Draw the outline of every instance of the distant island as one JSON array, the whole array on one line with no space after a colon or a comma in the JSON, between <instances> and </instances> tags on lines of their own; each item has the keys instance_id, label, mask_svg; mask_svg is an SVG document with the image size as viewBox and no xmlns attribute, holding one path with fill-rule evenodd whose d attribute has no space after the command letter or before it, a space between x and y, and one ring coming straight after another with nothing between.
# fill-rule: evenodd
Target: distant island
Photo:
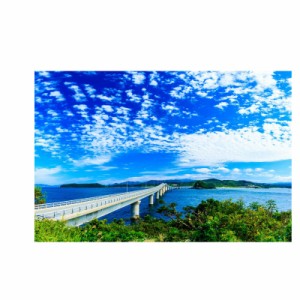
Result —
<instances>
[{"instance_id":1,"label":"distant island","mask_svg":"<svg viewBox=\"0 0 300 300\"><path fill-rule=\"evenodd\" d=\"M59 187L64 188L101 188L106 186L98 183L90 183L80 184L72 183L70 184L63 184Z\"/></svg>"},{"instance_id":2,"label":"distant island","mask_svg":"<svg viewBox=\"0 0 300 300\"><path fill-rule=\"evenodd\" d=\"M206 180L199 180L195 182L192 188L197 189L214 189L222 187L232 188L236 187L253 188L291 188L291 183L257 183L249 181L243 180L224 180L212 179L208 179Z\"/></svg>"},{"instance_id":3,"label":"distant island","mask_svg":"<svg viewBox=\"0 0 300 300\"><path fill-rule=\"evenodd\" d=\"M243 180L222 180L211 178L212 179L198 180L187 179L181 180L176 179L172 180L151 180L144 182L124 182L105 185L98 183L80 183L63 184L59 186L62 188L101 188L108 187L106 188L117 187L124 187L149 188L158 185L163 182L175 187L190 187L196 189L204 189L227 188L237 188L241 187L246 188L291 188L292 186L291 182L281 183L259 183Z\"/></svg>"}]
</instances>

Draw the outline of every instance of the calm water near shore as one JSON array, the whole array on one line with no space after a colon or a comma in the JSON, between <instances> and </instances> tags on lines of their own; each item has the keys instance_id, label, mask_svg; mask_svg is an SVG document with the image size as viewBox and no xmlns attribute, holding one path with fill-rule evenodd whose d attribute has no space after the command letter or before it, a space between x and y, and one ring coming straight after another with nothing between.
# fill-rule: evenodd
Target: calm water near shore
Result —
<instances>
[{"instance_id":1,"label":"calm water near shore","mask_svg":"<svg viewBox=\"0 0 300 300\"><path fill-rule=\"evenodd\" d=\"M198 190L187 188L182 188L169 191L163 196L163 200L168 204L173 202L177 203L177 208L180 212L183 207L190 205L191 206L197 206L200 202L209 198L213 198L217 200L222 200L231 199L234 201L241 199L248 205L250 203L255 201L264 204L270 199L275 201L279 211L291 210L291 189L283 188L258 189L240 188L221 188L210 190ZM83 198L109 194L120 193L126 192L128 188L70 188L48 187L43 187L42 190L46 195L47 203L56 202ZM130 205L101 218L111 221L115 218L120 219L118 218L128 219L131 215L131 210ZM156 217L160 217L162 216L156 213L157 205L156 203L151 209L148 204L148 197L143 199L140 205L140 215L143 217L148 214ZM142 188L135 188L129 187L128 191L139 190Z\"/></svg>"}]
</instances>

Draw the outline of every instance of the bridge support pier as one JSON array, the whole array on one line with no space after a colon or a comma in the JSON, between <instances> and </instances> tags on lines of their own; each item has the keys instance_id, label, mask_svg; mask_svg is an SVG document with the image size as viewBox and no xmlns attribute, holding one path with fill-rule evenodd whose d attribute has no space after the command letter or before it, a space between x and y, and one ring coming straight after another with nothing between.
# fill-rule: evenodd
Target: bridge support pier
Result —
<instances>
[{"instance_id":1,"label":"bridge support pier","mask_svg":"<svg viewBox=\"0 0 300 300\"><path fill-rule=\"evenodd\" d=\"M156 199L159 200L159 191L157 191L156 194Z\"/></svg>"},{"instance_id":2,"label":"bridge support pier","mask_svg":"<svg viewBox=\"0 0 300 300\"><path fill-rule=\"evenodd\" d=\"M138 219L139 217L139 207L141 202L140 200L132 204L131 205L131 218L134 219Z\"/></svg>"},{"instance_id":3,"label":"bridge support pier","mask_svg":"<svg viewBox=\"0 0 300 300\"><path fill-rule=\"evenodd\" d=\"M153 194L149 196L149 205L153 205L154 203L154 194Z\"/></svg>"}]
</instances>

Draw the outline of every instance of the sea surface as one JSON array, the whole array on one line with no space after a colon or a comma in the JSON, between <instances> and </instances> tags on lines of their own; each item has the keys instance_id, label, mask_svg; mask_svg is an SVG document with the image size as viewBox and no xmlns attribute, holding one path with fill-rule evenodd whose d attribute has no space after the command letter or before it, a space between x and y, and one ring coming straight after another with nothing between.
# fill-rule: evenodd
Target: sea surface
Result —
<instances>
[{"instance_id":1,"label":"sea surface","mask_svg":"<svg viewBox=\"0 0 300 300\"><path fill-rule=\"evenodd\" d=\"M166 204L174 202L177 204L177 208L180 212L186 206L196 206L202 201L211 198L218 200L232 199L233 201L242 200L247 205L255 201L264 204L269 200L273 200L276 202L278 211L284 211L291 210L292 207L291 202L292 198L291 189L285 188L256 189L244 188L221 188L209 190L205 189L199 190L187 188L183 188L179 189L175 189L167 192L162 196ZM48 187L43 187L42 190L46 195L47 203L64 201L103 195L126 192L128 188L70 188ZM163 217L156 212L158 206L156 202L153 207L148 207L149 197L142 199L140 206L140 216L143 217L148 214L149 214L155 217ZM131 218L131 208L130 205L99 219L107 219L110 223L114 218L118 219L122 218L126 220ZM139 190L143 188L137 188L129 187L128 191Z\"/></svg>"}]
</instances>

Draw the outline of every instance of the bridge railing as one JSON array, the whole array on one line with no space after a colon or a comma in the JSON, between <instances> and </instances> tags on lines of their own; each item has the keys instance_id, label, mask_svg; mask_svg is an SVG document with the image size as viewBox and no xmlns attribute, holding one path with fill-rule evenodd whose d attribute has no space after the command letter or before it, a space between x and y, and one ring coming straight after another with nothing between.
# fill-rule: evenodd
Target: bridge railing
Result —
<instances>
[{"instance_id":1,"label":"bridge railing","mask_svg":"<svg viewBox=\"0 0 300 300\"><path fill-rule=\"evenodd\" d=\"M102 206L103 207L109 204L118 203L125 201L130 200L134 198L141 197L141 198L146 197L160 190L163 185L161 185L156 187L144 190L134 191L129 193L125 193L117 194L107 195L108 197L97 198L98 201L79 201L80 199L76 202L77 206L69 205L62 205L55 210L47 211L42 210L42 211L36 213L36 218L60 218L64 216L64 215L68 215L99 207L100 211ZM69 200L64 202L70 202Z\"/></svg>"},{"instance_id":2,"label":"bridge railing","mask_svg":"<svg viewBox=\"0 0 300 300\"><path fill-rule=\"evenodd\" d=\"M77 199L65 201L42 204L35 205L35 209L42 209L58 207L62 206L66 206L74 204L78 204L86 202L100 201L105 199L118 197L118 202L120 199L119 197L125 198L130 197L136 195L136 196L141 195L141 196L145 194L153 192L154 193L158 191L164 184L159 185L159 186L148 189L135 191L116 194L111 194L86 198Z\"/></svg>"},{"instance_id":3,"label":"bridge railing","mask_svg":"<svg viewBox=\"0 0 300 300\"><path fill-rule=\"evenodd\" d=\"M113 194L109 195L97 196L85 198L70 200L66 201L54 202L43 204L41 204L35 205L35 209L39 209L50 208L55 207L68 205L82 203L80 202L85 202L90 201L103 199L109 197L113 195L122 195L125 193L121 193L119 194Z\"/></svg>"}]
</instances>

